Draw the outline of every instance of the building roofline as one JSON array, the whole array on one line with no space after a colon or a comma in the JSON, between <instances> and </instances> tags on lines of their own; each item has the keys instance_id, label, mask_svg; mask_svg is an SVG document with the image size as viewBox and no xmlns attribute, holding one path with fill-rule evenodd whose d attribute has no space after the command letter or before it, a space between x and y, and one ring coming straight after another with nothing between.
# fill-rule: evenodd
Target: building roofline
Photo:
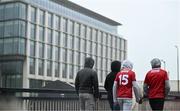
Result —
<instances>
[{"instance_id":1,"label":"building roofline","mask_svg":"<svg viewBox=\"0 0 180 111\"><path fill-rule=\"evenodd\" d=\"M93 18L101 21L107 24L114 26L122 25L122 24L111 19L101 15L102 14L99 14L88 9L83 7L68 0L49 0L55 2L64 6L71 9L83 14L89 16Z\"/></svg>"}]
</instances>

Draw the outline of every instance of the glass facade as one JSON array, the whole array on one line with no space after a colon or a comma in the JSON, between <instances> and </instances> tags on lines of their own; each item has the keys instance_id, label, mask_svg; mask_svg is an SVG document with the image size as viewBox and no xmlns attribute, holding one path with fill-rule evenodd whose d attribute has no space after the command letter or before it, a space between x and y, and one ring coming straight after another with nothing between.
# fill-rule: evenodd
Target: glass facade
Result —
<instances>
[{"instance_id":1,"label":"glass facade","mask_svg":"<svg viewBox=\"0 0 180 111\"><path fill-rule=\"evenodd\" d=\"M36 79L41 80L45 78L50 81L56 79L61 80L68 80L68 82L74 82L75 76L78 70L84 67L84 61L85 57L91 57L95 60L95 64L94 68L98 73L100 85L103 85L104 80L106 76L110 71L110 67L111 61L116 60L122 60L126 59L127 52L126 40L121 38L117 35L115 26L112 26L87 16L79 13L57 4L49 1L50 0L24 0L25 3L21 2L8 3L0 4L0 56L9 55L24 55L27 59L17 63L22 65L21 73L17 73L22 76L19 78L22 79L23 65L24 63L28 63L23 67L27 67L27 74L32 78L29 82L29 87L34 87L32 82ZM54 10L53 6L62 10L58 12ZM46 3L49 3L48 7ZM69 13L64 13L63 11L67 12ZM11 13L12 15L6 14Z\"/></svg>"}]
</instances>

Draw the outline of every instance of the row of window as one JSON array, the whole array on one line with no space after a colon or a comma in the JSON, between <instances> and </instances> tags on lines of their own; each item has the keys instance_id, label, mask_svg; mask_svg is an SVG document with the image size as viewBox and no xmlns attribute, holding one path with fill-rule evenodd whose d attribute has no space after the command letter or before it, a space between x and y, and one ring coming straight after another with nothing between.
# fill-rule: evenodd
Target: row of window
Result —
<instances>
[{"instance_id":1,"label":"row of window","mask_svg":"<svg viewBox=\"0 0 180 111\"><path fill-rule=\"evenodd\" d=\"M0 22L0 38L7 37L15 37L19 36L22 37L26 37L26 22L24 21L16 20L12 20L14 21L10 21Z\"/></svg>"},{"instance_id":2,"label":"row of window","mask_svg":"<svg viewBox=\"0 0 180 111\"><path fill-rule=\"evenodd\" d=\"M7 38L5 39L0 39L0 55L15 55L16 54L25 55L25 49L26 51L25 47L25 43L26 45L25 39L21 38Z\"/></svg>"},{"instance_id":3,"label":"row of window","mask_svg":"<svg viewBox=\"0 0 180 111\"><path fill-rule=\"evenodd\" d=\"M18 18L22 19L26 19L27 15L27 12L26 5L22 3L11 3L7 4L4 4L6 5L2 4L0 6L0 20L5 20Z\"/></svg>"}]
</instances>

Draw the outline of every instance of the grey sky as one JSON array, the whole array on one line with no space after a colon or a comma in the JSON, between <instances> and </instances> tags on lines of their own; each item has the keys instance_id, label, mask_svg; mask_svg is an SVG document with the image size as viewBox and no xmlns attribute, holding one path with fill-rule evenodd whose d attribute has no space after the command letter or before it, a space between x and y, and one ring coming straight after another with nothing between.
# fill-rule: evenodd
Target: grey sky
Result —
<instances>
[{"instance_id":1,"label":"grey sky","mask_svg":"<svg viewBox=\"0 0 180 111\"><path fill-rule=\"evenodd\" d=\"M143 80L147 71L151 68L150 65L150 60L156 57L162 59L166 62L166 67L169 72L170 79L176 80L177 75L176 58L177 55L176 48L173 46L178 45L180 49L180 0L71 0L71 1L105 16L119 22L124 24L118 28L119 34L123 36L128 42L128 59L133 62L134 66L133 70L137 73L137 80Z\"/></svg>"}]
</instances>

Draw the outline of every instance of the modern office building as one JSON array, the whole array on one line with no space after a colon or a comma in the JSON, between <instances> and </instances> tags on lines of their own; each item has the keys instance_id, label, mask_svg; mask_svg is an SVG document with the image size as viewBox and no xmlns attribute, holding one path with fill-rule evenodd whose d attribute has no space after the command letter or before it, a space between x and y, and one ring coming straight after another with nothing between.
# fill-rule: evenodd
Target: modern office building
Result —
<instances>
[{"instance_id":1,"label":"modern office building","mask_svg":"<svg viewBox=\"0 0 180 111\"><path fill-rule=\"evenodd\" d=\"M112 60L124 60L127 56L127 41L118 35L117 30L118 26L122 24L80 6L67 0L0 0L0 87L38 88L43 86L50 81L62 80L73 84L77 71L84 67L83 66L85 57L92 57L95 61L94 69L97 71L99 79L99 84L103 85L107 73L110 72L110 65Z\"/></svg>"}]
</instances>

